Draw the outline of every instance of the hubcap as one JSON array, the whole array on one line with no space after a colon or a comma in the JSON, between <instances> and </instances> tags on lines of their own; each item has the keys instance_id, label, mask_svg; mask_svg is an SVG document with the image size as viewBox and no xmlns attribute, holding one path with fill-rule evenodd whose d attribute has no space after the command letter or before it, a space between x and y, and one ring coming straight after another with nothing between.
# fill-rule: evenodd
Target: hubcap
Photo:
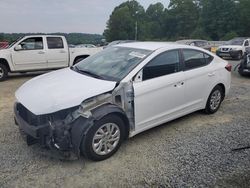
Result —
<instances>
[{"instance_id":1,"label":"hubcap","mask_svg":"<svg viewBox=\"0 0 250 188\"><path fill-rule=\"evenodd\" d=\"M221 92L218 90L217 90L213 92L210 100L210 107L212 110L216 110L219 106L221 101Z\"/></svg>"},{"instance_id":2,"label":"hubcap","mask_svg":"<svg viewBox=\"0 0 250 188\"><path fill-rule=\"evenodd\" d=\"M4 72L2 68L0 66L0 78L2 78L4 74Z\"/></svg>"},{"instance_id":3,"label":"hubcap","mask_svg":"<svg viewBox=\"0 0 250 188\"><path fill-rule=\"evenodd\" d=\"M106 123L99 128L94 135L92 143L92 147L94 152L99 155L106 155L114 150L118 144L120 139L120 130L118 126L114 123Z\"/></svg>"}]
</instances>

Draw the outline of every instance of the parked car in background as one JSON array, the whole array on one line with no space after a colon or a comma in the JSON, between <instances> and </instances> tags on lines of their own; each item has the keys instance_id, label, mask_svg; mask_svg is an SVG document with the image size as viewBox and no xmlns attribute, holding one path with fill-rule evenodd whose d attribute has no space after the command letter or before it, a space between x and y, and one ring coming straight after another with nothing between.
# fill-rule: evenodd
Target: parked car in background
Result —
<instances>
[{"instance_id":1,"label":"parked car in background","mask_svg":"<svg viewBox=\"0 0 250 188\"><path fill-rule=\"evenodd\" d=\"M95 45L91 44L78 44L80 45L76 45L75 48L97 48Z\"/></svg>"},{"instance_id":2,"label":"parked car in background","mask_svg":"<svg viewBox=\"0 0 250 188\"><path fill-rule=\"evenodd\" d=\"M69 67L77 63L83 59L98 52L102 50L102 48L69 48L66 40L64 36L46 35L34 35L30 36L27 36L20 38L12 44L6 49L0 50L0 82L6 79L9 72L23 72L36 71L56 69L67 67Z\"/></svg>"},{"instance_id":3,"label":"parked car in background","mask_svg":"<svg viewBox=\"0 0 250 188\"><path fill-rule=\"evenodd\" d=\"M242 76L249 76L250 74L250 51L247 50L244 55L239 65L238 70L239 74Z\"/></svg>"},{"instance_id":4,"label":"parked car in background","mask_svg":"<svg viewBox=\"0 0 250 188\"><path fill-rule=\"evenodd\" d=\"M182 40L176 41L177 43L182 44L193 46L195 46L205 49L209 51L211 51L211 45L208 41L204 40L192 39L188 39L190 40Z\"/></svg>"},{"instance_id":5,"label":"parked car in background","mask_svg":"<svg viewBox=\"0 0 250 188\"><path fill-rule=\"evenodd\" d=\"M8 47L9 43L7 42L0 42L0 49L3 49Z\"/></svg>"},{"instance_id":6,"label":"parked car in background","mask_svg":"<svg viewBox=\"0 0 250 188\"><path fill-rule=\"evenodd\" d=\"M27 136L28 145L37 142L54 150L73 153L78 156L82 153L88 158L96 161L106 159L116 152L124 139L134 136L144 131L195 111L203 109L206 113L211 114L216 112L230 89L231 75L231 64L206 50L192 46L182 45L174 43L144 42L133 42L135 43L120 44L106 49L84 60L72 67L63 69L43 75L37 77L28 81L16 91L15 118L17 125Z\"/></svg>"},{"instance_id":7,"label":"parked car in background","mask_svg":"<svg viewBox=\"0 0 250 188\"><path fill-rule=\"evenodd\" d=\"M219 47L216 52L216 54L220 57L228 57L240 60L245 52L250 48L250 39L248 38L242 37L238 37L240 38L235 38L225 43L225 45L219 46Z\"/></svg>"}]
</instances>

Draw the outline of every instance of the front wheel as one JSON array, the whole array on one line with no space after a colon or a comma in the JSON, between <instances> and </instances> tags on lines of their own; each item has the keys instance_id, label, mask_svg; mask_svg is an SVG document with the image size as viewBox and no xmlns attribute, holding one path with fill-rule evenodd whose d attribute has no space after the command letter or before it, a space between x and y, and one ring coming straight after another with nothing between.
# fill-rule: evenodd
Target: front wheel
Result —
<instances>
[{"instance_id":1,"label":"front wheel","mask_svg":"<svg viewBox=\"0 0 250 188\"><path fill-rule=\"evenodd\" d=\"M210 94L208 98L206 106L205 111L207 114L212 114L216 112L219 108L224 96L222 89L219 85L215 87Z\"/></svg>"},{"instance_id":2,"label":"front wheel","mask_svg":"<svg viewBox=\"0 0 250 188\"><path fill-rule=\"evenodd\" d=\"M6 80L6 79L8 75L8 71L7 67L3 64L0 63L0 81L2 81Z\"/></svg>"},{"instance_id":3,"label":"front wheel","mask_svg":"<svg viewBox=\"0 0 250 188\"><path fill-rule=\"evenodd\" d=\"M101 119L96 122L95 123L90 129L83 140L81 147L81 152L88 158L95 161L99 161L104 160L108 158L114 154L119 148L121 144L121 143L124 139L125 133L125 126L123 121L119 116L111 114L112 115L108 115Z\"/></svg>"}]
</instances>

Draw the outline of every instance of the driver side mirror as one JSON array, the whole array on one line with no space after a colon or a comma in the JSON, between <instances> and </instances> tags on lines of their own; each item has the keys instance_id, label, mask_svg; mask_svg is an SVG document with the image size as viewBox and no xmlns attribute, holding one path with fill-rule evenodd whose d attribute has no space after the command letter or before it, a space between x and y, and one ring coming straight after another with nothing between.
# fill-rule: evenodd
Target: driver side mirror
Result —
<instances>
[{"instance_id":1,"label":"driver side mirror","mask_svg":"<svg viewBox=\"0 0 250 188\"><path fill-rule=\"evenodd\" d=\"M17 51L19 51L23 49L21 45L17 45L14 49Z\"/></svg>"}]
</instances>

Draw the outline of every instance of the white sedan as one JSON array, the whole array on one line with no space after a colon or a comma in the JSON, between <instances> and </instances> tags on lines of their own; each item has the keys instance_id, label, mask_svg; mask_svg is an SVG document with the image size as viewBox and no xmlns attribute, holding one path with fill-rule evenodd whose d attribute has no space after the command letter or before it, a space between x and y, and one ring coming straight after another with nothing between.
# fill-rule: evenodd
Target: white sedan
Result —
<instances>
[{"instance_id":1,"label":"white sedan","mask_svg":"<svg viewBox=\"0 0 250 188\"><path fill-rule=\"evenodd\" d=\"M18 126L27 136L27 141L29 145L37 142L54 150L79 156L81 152L88 158L94 160L103 160L111 156L117 151L123 140L149 129L198 110L203 110L209 114L216 113L230 88L231 76L231 66L224 60L207 51L200 48L172 43L148 42L135 42L133 43L120 44L106 49L84 60L70 68L63 69L39 76L27 82L16 91L17 102L15 104L15 119Z\"/></svg>"}]
</instances>

